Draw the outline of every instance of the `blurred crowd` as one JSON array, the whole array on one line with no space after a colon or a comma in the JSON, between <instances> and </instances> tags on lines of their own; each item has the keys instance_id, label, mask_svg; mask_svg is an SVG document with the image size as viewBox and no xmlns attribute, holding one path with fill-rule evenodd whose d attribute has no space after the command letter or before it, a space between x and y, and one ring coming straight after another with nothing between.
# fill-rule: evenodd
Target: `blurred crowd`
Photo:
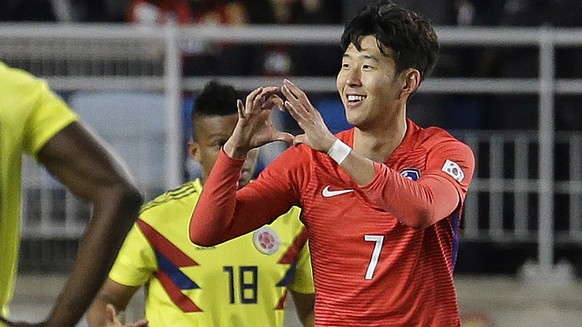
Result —
<instances>
[{"instance_id":1,"label":"blurred crowd","mask_svg":"<svg viewBox=\"0 0 582 327\"><path fill-rule=\"evenodd\" d=\"M158 25L173 21L179 24L206 24L229 25L260 24L342 24L351 18L360 7L375 0L354 1L350 0L5 0L0 3L0 21L104 22ZM272 44L261 46L205 43L182 45L185 75L334 76L339 68L341 53L339 46ZM533 27L537 26L582 27L582 0L431 0L393 0L429 18L437 26L492 26ZM536 129L538 124L538 95L430 95L421 93L413 98L411 117L422 125L438 125L452 129L478 128L483 129ZM438 64L433 76L444 77L534 78L538 76L538 47L458 47L447 46L442 49ZM582 97L575 95L556 96L556 129L561 130L582 130L582 118L577 109ZM558 48L556 55L556 78L578 78L582 76L582 48Z\"/></svg>"}]
</instances>

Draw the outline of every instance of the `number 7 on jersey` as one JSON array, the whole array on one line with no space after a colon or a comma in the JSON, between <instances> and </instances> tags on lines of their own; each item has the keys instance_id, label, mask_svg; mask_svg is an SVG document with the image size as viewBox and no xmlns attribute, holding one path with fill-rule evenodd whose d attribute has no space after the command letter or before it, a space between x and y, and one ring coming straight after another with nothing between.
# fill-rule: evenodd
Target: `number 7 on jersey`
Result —
<instances>
[{"instance_id":1,"label":"number 7 on jersey","mask_svg":"<svg viewBox=\"0 0 582 327\"><path fill-rule=\"evenodd\" d=\"M377 266L378 261L380 256L384 239L384 235L364 235L364 240L367 242L375 242L375 244L367 270L365 277L366 281L372 279Z\"/></svg>"}]
</instances>

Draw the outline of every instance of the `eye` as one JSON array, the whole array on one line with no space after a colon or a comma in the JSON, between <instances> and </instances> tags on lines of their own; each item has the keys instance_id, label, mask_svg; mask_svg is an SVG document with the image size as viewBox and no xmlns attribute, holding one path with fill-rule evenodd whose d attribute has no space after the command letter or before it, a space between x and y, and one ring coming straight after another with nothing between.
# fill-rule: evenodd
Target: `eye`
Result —
<instances>
[{"instance_id":1,"label":"eye","mask_svg":"<svg viewBox=\"0 0 582 327\"><path fill-rule=\"evenodd\" d=\"M209 141L209 146L216 148L218 148L222 147L226 143L227 139L223 139L221 138L219 139L213 139L210 143Z\"/></svg>"}]
</instances>

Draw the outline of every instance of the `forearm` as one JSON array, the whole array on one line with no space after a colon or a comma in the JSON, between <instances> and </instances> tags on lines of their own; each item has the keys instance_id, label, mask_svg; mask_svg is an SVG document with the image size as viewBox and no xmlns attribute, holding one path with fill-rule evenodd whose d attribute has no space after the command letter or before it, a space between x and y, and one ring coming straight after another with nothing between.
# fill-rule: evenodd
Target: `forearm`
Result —
<instances>
[{"instance_id":1,"label":"forearm","mask_svg":"<svg viewBox=\"0 0 582 327\"><path fill-rule=\"evenodd\" d=\"M80 242L78 254L71 273L62 292L59 296L47 321L47 326L75 326L85 312L100 288L113 262L127 232L137 216L141 201L141 196L135 189L120 186L110 188L100 193L99 198L94 201L93 215Z\"/></svg>"},{"instance_id":2,"label":"forearm","mask_svg":"<svg viewBox=\"0 0 582 327\"><path fill-rule=\"evenodd\" d=\"M110 278L107 278L101 289L86 314L86 319L89 327L98 327L111 326L111 318L120 319L123 323L123 312L135 293L141 286L129 286L117 283ZM107 307L108 305L114 308L113 316L108 311Z\"/></svg>"},{"instance_id":3,"label":"forearm","mask_svg":"<svg viewBox=\"0 0 582 327\"><path fill-rule=\"evenodd\" d=\"M263 225L271 222L277 217L288 210L292 206L282 194L273 189L259 187L260 178L248 185L237 191L239 178L243 160L235 159L228 157L225 152L221 151L205 184L193 214L189 227L190 239L193 243L204 246L212 246L247 233Z\"/></svg>"},{"instance_id":4,"label":"forearm","mask_svg":"<svg viewBox=\"0 0 582 327\"><path fill-rule=\"evenodd\" d=\"M328 153L332 159L338 163L366 192L368 199L392 214L400 221L413 228L422 229L449 215L457 206L460 200L456 188L443 178L436 176L430 176L419 181L412 181L382 164L376 163L353 152L347 145L340 143L340 151Z\"/></svg>"},{"instance_id":5,"label":"forearm","mask_svg":"<svg viewBox=\"0 0 582 327\"><path fill-rule=\"evenodd\" d=\"M340 165L354 180L358 185L364 185L369 183L376 176L376 172L373 161L362 156L358 155L351 151L347 157L343 161Z\"/></svg>"},{"instance_id":6,"label":"forearm","mask_svg":"<svg viewBox=\"0 0 582 327\"><path fill-rule=\"evenodd\" d=\"M403 177L397 172L382 164L375 164L376 175L370 182L362 187L369 199L386 210L403 223L415 229L423 229L452 213L457 207L460 201L459 195L456 189L450 182L439 176L426 176L416 182Z\"/></svg>"},{"instance_id":7,"label":"forearm","mask_svg":"<svg viewBox=\"0 0 582 327\"><path fill-rule=\"evenodd\" d=\"M90 327L101 327L106 326L107 320L107 315L106 306L109 302L105 299L98 295L95 299L87 312L86 317L87 325ZM121 310L120 307L116 309Z\"/></svg>"},{"instance_id":8,"label":"forearm","mask_svg":"<svg viewBox=\"0 0 582 327\"><path fill-rule=\"evenodd\" d=\"M244 160L229 158L222 150L206 182L197 204L192 217L189 228L190 236L191 241L198 245L207 246L212 246L222 242L224 235L227 231L227 226L231 225L236 203L236 194L238 179Z\"/></svg>"}]
</instances>

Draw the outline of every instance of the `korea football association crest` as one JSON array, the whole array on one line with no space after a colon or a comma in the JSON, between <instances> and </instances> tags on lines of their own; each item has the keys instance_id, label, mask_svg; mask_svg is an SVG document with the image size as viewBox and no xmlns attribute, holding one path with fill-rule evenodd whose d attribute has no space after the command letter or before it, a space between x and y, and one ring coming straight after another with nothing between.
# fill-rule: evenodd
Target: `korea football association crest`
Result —
<instances>
[{"instance_id":1,"label":"korea football association crest","mask_svg":"<svg viewBox=\"0 0 582 327\"><path fill-rule=\"evenodd\" d=\"M455 162L447 159L442 168L442 171L446 173L452 177L460 183L463 181L464 177L464 173L460 166Z\"/></svg>"},{"instance_id":2,"label":"korea football association crest","mask_svg":"<svg viewBox=\"0 0 582 327\"><path fill-rule=\"evenodd\" d=\"M418 169L412 168L407 168L405 169L404 169L400 172L401 176L402 176L414 181L418 180L420 176L420 172Z\"/></svg>"},{"instance_id":3,"label":"korea football association crest","mask_svg":"<svg viewBox=\"0 0 582 327\"><path fill-rule=\"evenodd\" d=\"M254 232L253 237L253 241L256 248L262 253L268 255L275 253L278 249L280 245L280 239L277 233L271 228L267 226L263 226Z\"/></svg>"}]
</instances>

